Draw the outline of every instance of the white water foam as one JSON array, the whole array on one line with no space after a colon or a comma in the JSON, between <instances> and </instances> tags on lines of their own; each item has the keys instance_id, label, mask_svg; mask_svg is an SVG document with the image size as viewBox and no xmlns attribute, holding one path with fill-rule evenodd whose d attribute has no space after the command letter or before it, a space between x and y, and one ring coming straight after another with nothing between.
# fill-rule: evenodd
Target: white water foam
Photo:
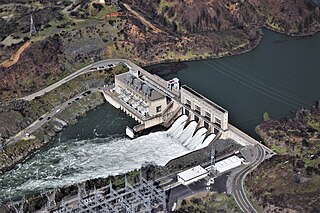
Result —
<instances>
[{"instance_id":1,"label":"white water foam","mask_svg":"<svg viewBox=\"0 0 320 213\"><path fill-rule=\"evenodd\" d=\"M33 191L69 185L90 179L123 173L139 168L144 164L148 162L160 165L166 165L170 160L190 152L176 140L167 136L167 132L157 132L132 140L125 138L111 138L75 141L67 141L59 143L42 154L36 154L33 158L26 162L20 167L7 173L0 178L0 201L7 197L15 195L21 195L29 191Z\"/></svg>"},{"instance_id":2,"label":"white water foam","mask_svg":"<svg viewBox=\"0 0 320 213\"><path fill-rule=\"evenodd\" d=\"M192 137L197 125L197 122L193 121L191 121L188 125L183 131L180 137L179 138L180 142L183 143L184 147L186 145L186 141L190 138Z\"/></svg>"},{"instance_id":3,"label":"white water foam","mask_svg":"<svg viewBox=\"0 0 320 213\"><path fill-rule=\"evenodd\" d=\"M191 141L188 145L187 148L191 150L194 150L198 145L202 143L205 137L205 132L206 134L207 130L206 128L202 128L198 130L197 131L194 136L193 136Z\"/></svg>"}]
</instances>

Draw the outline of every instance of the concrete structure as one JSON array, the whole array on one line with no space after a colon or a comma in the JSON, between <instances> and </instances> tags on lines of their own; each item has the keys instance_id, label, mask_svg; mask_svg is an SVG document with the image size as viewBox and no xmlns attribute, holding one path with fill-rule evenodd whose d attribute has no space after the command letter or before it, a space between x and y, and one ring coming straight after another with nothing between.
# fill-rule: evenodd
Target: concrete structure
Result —
<instances>
[{"instance_id":1,"label":"concrete structure","mask_svg":"<svg viewBox=\"0 0 320 213\"><path fill-rule=\"evenodd\" d=\"M218 133L214 130L221 130L225 131L228 130L228 111L208 99L184 84L181 89L181 102L183 106L183 113L189 115L191 119L196 121L200 123L200 126L203 126L208 129L211 128L211 132Z\"/></svg>"},{"instance_id":2,"label":"concrete structure","mask_svg":"<svg viewBox=\"0 0 320 213\"><path fill-rule=\"evenodd\" d=\"M199 165L197 166L192 168L177 174L177 176L178 182L179 182L185 185L188 185L199 180L204 178L208 175L208 171Z\"/></svg>"},{"instance_id":3,"label":"concrete structure","mask_svg":"<svg viewBox=\"0 0 320 213\"><path fill-rule=\"evenodd\" d=\"M244 159L240 158L239 157L235 155L220 161L215 164L214 167L219 173L222 173L229 170L234 168L240 166L243 160Z\"/></svg>"},{"instance_id":4,"label":"concrete structure","mask_svg":"<svg viewBox=\"0 0 320 213\"><path fill-rule=\"evenodd\" d=\"M175 78L171 80L167 81L156 75L151 74L136 65L124 63L129 68L129 72L120 74L115 77L115 87L110 90L104 91L105 99L115 107L120 109L136 120L140 124L132 128L126 128L127 135L131 137L136 133L143 130L160 124L168 128L180 114L185 114L189 116L188 121L193 121L197 122L196 128L194 132L203 127L207 130L206 135L213 133L226 132L228 129L228 111L185 85L180 87L179 79Z\"/></svg>"},{"instance_id":5,"label":"concrete structure","mask_svg":"<svg viewBox=\"0 0 320 213\"><path fill-rule=\"evenodd\" d=\"M164 124L169 121L173 121L174 115L181 113L181 107L178 102L173 99L179 95L176 84L170 85L172 89L167 89L167 81L164 80L157 76L152 75L143 70L142 71L134 69L128 65L130 71L125 73L120 74L115 77L115 87L112 89L104 92L106 100L115 107L119 108L140 123L140 124L134 127L132 133L128 127L126 131L132 138L132 134L140 131L160 124Z\"/></svg>"}]
</instances>

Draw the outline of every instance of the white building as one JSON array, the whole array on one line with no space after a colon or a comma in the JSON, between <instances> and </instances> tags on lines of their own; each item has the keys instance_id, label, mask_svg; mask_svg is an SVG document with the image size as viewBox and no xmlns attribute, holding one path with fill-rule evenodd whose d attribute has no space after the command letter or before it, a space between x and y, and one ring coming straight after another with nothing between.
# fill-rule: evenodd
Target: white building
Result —
<instances>
[{"instance_id":1,"label":"white building","mask_svg":"<svg viewBox=\"0 0 320 213\"><path fill-rule=\"evenodd\" d=\"M226 171L234 168L240 166L243 160L243 158L239 158L239 157L235 155L220 161L215 164L215 169L220 173L222 173Z\"/></svg>"},{"instance_id":2,"label":"white building","mask_svg":"<svg viewBox=\"0 0 320 213\"><path fill-rule=\"evenodd\" d=\"M197 166L192 168L177 174L177 176L178 182L183 183L181 184L187 185L191 183L195 182L206 177L208 175L208 171L199 165Z\"/></svg>"}]
</instances>

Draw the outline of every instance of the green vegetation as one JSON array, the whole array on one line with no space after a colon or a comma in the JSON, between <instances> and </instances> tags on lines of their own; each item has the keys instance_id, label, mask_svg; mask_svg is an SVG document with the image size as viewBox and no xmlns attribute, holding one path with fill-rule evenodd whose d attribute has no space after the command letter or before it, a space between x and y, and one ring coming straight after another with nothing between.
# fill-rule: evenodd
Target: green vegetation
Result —
<instances>
[{"instance_id":1,"label":"green vegetation","mask_svg":"<svg viewBox=\"0 0 320 213\"><path fill-rule=\"evenodd\" d=\"M261 136L264 142L270 147L278 153L269 160L266 161L249 175L246 181L246 185L250 193L258 200L264 211L270 211L270 205L278 211L289 211L294 210L304 212L316 212L320 207L320 202L313 202L313 198L320 197L320 148L318 127L320 122L320 109L315 108L311 110L299 110L294 118L290 119L276 120L270 119L265 121L256 128L257 133Z\"/></svg>"},{"instance_id":2,"label":"green vegetation","mask_svg":"<svg viewBox=\"0 0 320 213\"><path fill-rule=\"evenodd\" d=\"M117 12L118 9L115 7L111 5L105 5L94 3L92 4L90 4L90 9L89 7L90 13L90 18L92 18L100 20L105 20L106 15L108 15Z\"/></svg>"},{"instance_id":3,"label":"green vegetation","mask_svg":"<svg viewBox=\"0 0 320 213\"><path fill-rule=\"evenodd\" d=\"M182 199L181 206L174 212L204 212L202 213L211 212L229 212L227 213L236 212L241 212L236 203L231 195L224 194L218 193L199 193L187 198L183 200Z\"/></svg>"}]
</instances>

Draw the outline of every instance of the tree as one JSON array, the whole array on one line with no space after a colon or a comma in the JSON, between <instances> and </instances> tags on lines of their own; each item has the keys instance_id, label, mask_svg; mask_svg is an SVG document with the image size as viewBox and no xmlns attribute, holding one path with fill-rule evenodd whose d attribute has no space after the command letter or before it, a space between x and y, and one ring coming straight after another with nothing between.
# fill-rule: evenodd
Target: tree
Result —
<instances>
[{"instance_id":1,"label":"tree","mask_svg":"<svg viewBox=\"0 0 320 213\"><path fill-rule=\"evenodd\" d=\"M263 117L263 121L268 121L269 120L269 116L268 112L264 112Z\"/></svg>"}]
</instances>

